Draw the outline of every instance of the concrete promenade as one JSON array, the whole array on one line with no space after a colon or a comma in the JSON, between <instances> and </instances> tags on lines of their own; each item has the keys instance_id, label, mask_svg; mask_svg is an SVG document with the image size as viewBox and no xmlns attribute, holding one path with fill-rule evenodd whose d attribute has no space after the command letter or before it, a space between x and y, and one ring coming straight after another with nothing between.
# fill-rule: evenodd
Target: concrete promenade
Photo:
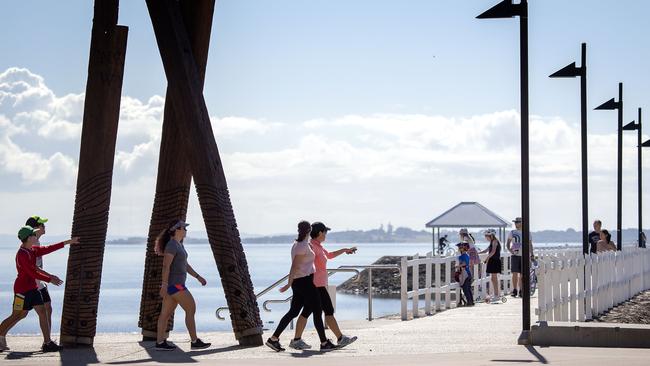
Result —
<instances>
[{"instance_id":1,"label":"concrete promenade","mask_svg":"<svg viewBox=\"0 0 650 366\"><path fill-rule=\"evenodd\" d=\"M308 330L303 338L317 350L305 351L288 350L278 354L265 347L239 348L230 332L201 333L201 338L214 344L207 350L191 351L186 333L172 333L170 339L181 349L171 352L156 352L153 348L153 342L139 342L140 336L133 334L102 334L96 337L94 348L67 349L59 354L43 354L33 351L39 349L41 338L34 336L9 336L7 340L11 351L0 354L0 363L20 365L76 364L81 365L100 363L119 365L167 363L198 363L228 365L302 365L420 365L430 364L449 365L505 365L538 363L560 365L610 365L614 363L629 365L649 365L650 350L631 349L579 348L554 347L550 348L526 347L517 345L521 324L520 316L521 300L510 298L507 303L494 305L480 304L472 308L460 308L442 312L435 315L402 322L396 318L381 319L370 322L364 321L342 322L344 333L358 335L359 341L343 349L322 354L317 351L318 338L313 330ZM283 345L287 346L294 331L286 330L281 339ZM265 337L270 336L271 331L265 331Z\"/></svg>"}]
</instances>

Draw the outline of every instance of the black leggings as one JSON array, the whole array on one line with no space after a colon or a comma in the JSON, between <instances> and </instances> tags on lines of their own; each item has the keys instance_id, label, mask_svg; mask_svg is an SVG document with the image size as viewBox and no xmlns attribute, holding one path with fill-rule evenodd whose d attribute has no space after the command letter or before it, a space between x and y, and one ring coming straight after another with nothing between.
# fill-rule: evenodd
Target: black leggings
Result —
<instances>
[{"instance_id":1,"label":"black leggings","mask_svg":"<svg viewBox=\"0 0 650 366\"><path fill-rule=\"evenodd\" d=\"M322 317L322 310L319 292L313 283L313 274L308 276L294 279L292 285L292 289L293 295L289 311L282 317L273 335L274 337L278 338L292 320L298 316L303 308L309 309L313 314L313 322L319 336L321 343L327 340L325 333Z\"/></svg>"},{"instance_id":2,"label":"black leggings","mask_svg":"<svg viewBox=\"0 0 650 366\"><path fill-rule=\"evenodd\" d=\"M325 316L334 316L334 309L332 301L330 296L327 290L327 287L316 287L320 295L321 306ZM305 307L300 315L305 318L308 318L311 314L311 309Z\"/></svg>"}]
</instances>

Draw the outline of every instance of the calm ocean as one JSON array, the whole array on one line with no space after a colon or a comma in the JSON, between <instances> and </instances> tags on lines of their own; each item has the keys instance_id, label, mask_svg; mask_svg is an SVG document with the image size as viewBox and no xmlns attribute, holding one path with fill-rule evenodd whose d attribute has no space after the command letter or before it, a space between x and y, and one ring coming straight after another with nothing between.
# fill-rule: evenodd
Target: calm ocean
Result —
<instances>
[{"instance_id":1,"label":"calm ocean","mask_svg":"<svg viewBox=\"0 0 650 366\"><path fill-rule=\"evenodd\" d=\"M98 313L98 332L139 332L138 321L144 261L144 245L110 245L106 247ZM207 287L201 287L199 283L189 276L187 284L197 302L197 327L199 331L230 330L230 320L220 321L215 317L215 309L226 304L224 294L209 244L191 244L186 246L189 256L189 263L208 280ZM255 291L260 291L287 274L290 264L290 244L245 244L244 246ZM431 243L373 243L369 244L355 244L359 249L355 255L343 255L329 262L330 269L342 265L369 265L383 255L411 255L418 253L422 255L431 250ZM0 249L0 317L4 318L10 314L13 298L13 282L16 276L15 256L18 245L1 244ZM351 319L365 319L367 315L367 297L337 293L337 318L344 320ZM68 247L44 257L45 269L65 280ZM373 317L397 313L400 309L399 299L385 299L375 298L373 304ZM58 333L62 306L63 288L50 285L49 289L53 300L53 332ZM272 328L288 308L288 304L271 304L272 312L260 311L265 328ZM13 334L40 333L37 317L33 311L29 316L12 329ZM265 299L284 299L291 294L281 294L276 290L258 300L260 307ZM348 272L330 276L330 284L339 284L352 276ZM176 321L175 331L186 330L183 321ZM344 246L337 243L325 246L333 251Z\"/></svg>"}]
</instances>

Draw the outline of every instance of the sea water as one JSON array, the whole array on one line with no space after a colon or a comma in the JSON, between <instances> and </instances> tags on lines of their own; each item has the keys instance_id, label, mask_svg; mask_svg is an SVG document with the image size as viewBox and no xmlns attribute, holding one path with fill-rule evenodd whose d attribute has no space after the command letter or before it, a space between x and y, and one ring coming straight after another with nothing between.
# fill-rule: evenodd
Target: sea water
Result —
<instances>
[{"instance_id":1,"label":"sea water","mask_svg":"<svg viewBox=\"0 0 650 366\"><path fill-rule=\"evenodd\" d=\"M97 325L97 332L139 332L138 324L146 244L110 244L105 247ZM207 286L203 287L192 277L188 275L187 285L197 302L196 322L198 331L219 331L232 329L227 311L221 313L228 319L222 322L215 317L215 309L227 305L214 258L208 244L187 244L186 248L189 255L188 260L192 267L208 281ZM286 275L290 267L290 253L291 243L281 244L243 244L252 281L257 293ZM328 262L328 268L335 268L341 265L367 265L386 255L424 255L432 250L431 243L365 243L353 245L359 247L355 255L342 255ZM13 283L16 276L15 257L18 246L4 243L0 247L0 319L10 315L13 299ZM368 295L351 295L336 293L336 317L340 320L359 320L368 319ZM271 312L262 310L262 303L269 299L285 299L291 295L291 290L283 294L276 289L259 299L260 313L265 328L273 329L284 313L288 310L289 304L270 304ZM68 251L68 247L43 257L45 270L65 280ZM400 301L396 298L373 297L373 318L399 313ZM48 285L53 307L53 333L59 333L64 286ZM36 315L32 310L29 316L11 330L11 334L31 334L40 332ZM330 276L330 284L339 284L352 277L352 273L341 273ZM185 330L182 311L179 306L174 327L177 332ZM344 245L326 243L325 247L331 251L344 247Z\"/></svg>"}]
</instances>

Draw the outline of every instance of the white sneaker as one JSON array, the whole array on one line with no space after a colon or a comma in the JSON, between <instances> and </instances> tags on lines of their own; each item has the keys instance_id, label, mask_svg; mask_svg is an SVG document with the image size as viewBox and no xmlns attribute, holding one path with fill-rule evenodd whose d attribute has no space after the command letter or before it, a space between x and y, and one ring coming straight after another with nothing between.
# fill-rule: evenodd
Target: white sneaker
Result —
<instances>
[{"instance_id":1,"label":"white sneaker","mask_svg":"<svg viewBox=\"0 0 650 366\"><path fill-rule=\"evenodd\" d=\"M347 337L349 336L343 335L341 339L337 342L338 347L344 347L356 341L357 340L357 336Z\"/></svg>"},{"instance_id":2,"label":"white sneaker","mask_svg":"<svg viewBox=\"0 0 650 366\"><path fill-rule=\"evenodd\" d=\"M301 339L295 340L291 340L289 346L289 347L294 349L299 350L311 349L313 347L312 346L303 341L302 338Z\"/></svg>"}]
</instances>

